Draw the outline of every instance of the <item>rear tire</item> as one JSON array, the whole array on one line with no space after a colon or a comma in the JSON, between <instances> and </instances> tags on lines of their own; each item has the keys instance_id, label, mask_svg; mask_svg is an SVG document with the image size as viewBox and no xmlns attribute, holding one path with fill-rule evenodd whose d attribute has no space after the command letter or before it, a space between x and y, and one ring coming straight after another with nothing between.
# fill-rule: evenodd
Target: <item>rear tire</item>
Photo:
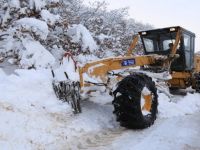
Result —
<instances>
[{"instance_id":1,"label":"rear tire","mask_svg":"<svg viewBox=\"0 0 200 150\"><path fill-rule=\"evenodd\" d=\"M197 93L200 93L200 72L196 74L195 77L196 83L195 88Z\"/></svg>"},{"instance_id":2,"label":"rear tire","mask_svg":"<svg viewBox=\"0 0 200 150\"><path fill-rule=\"evenodd\" d=\"M151 78L144 74L140 73L135 73L132 75L130 75L126 77L121 81L118 84L118 86L114 92L113 91L114 97L113 103L114 107L114 111L113 112L116 116L116 120L121 123L120 124L121 126L134 129L141 129L146 128L152 125L156 119L158 102L157 98L158 98L157 94L157 90L154 83ZM149 114L143 114L141 107L142 92L145 87L150 91L151 99L151 103L149 111Z\"/></svg>"}]
</instances>

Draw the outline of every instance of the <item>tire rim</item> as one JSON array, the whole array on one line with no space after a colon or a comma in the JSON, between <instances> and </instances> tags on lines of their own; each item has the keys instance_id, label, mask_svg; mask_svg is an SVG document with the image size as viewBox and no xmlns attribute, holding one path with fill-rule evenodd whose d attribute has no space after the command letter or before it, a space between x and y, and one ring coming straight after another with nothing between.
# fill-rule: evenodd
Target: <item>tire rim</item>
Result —
<instances>
[{"instance_id":1,"label":"tire rim","mask_svg":"<svg viewBox=\"0 0 200 150\"><path fill-rule=\"evenodd\" d=\"M141 93L141 99L140 104L141 102L140 106L141 104L141 111L144 116L147 115L151 114L151 109L152 103L153 95L150 90L146 87L144 87Z\"/></svg>"}]
</instances>

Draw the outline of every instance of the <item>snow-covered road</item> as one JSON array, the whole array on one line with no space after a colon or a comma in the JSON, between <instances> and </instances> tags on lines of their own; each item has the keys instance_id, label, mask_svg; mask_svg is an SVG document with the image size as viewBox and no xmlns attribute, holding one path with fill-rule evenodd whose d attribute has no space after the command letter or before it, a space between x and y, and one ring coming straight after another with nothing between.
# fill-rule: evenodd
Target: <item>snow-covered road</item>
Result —
<instances>
[{"instance_id":1,"label":"snow-covered road","mask_svg":"<svg viewBox=\"0 0 200 150\"><path fill-rule=\"evenodd\" d=\"M170 150L174 149L179 150L200 150L200 145L199 141L200 139L200 113L198 112L191 115L187 115L179 117L163 118L158 118L153 126L147 129L141 130L131 130L120 127L114 123L114 119L109 122L114 125L113 128L104 128L98 131L86 132L80 136L77 134L72 141L67 141L73 145L69 146L73 149L88 149L92 150L94 149L99 150L103 149L108 150L114 150L118 149L119 150L145 150L147 149L152 150L156 150L160 149L165 150ZM100 106L100 105L89 102L85 102L88 106L83 108L87 109L92 106L91 113L95 114L94 110L95 108L98 115L103 110L105 114L106 109ZM107 112L110 117L110 110L107 108Z\"/></svg>"},{"instance_id":2,"label":"snow-covered road","mask_svg":"<svg viewBox=\"0 0 200 150\"><path fill-rule=\"evenodd\" d=\"M18 149L23 150L29 150L42 149L53 150L57 149L62 150L96 149L99 150L103 149L108 150L141 150L145 149L152 150L156 150L160 149L165 150L169 150L173 149L180 150L188 150L189 149L196 150L200 149L200 94L188 94L185 96L175 96L172 102L169 102L169 98L165 95L159 92L159 110L158 117L154 125L147 129L141 130L130 130L120 127L118 123L115 121L115 117L112 113L113 107L111 103L112 98L102 93L94 93L92 98L82 101L83 114L73 115L70 107L67 103L63 103L57 99L51 86L51 74L50 70L16 70L14 74L9 75L4 73L1 67L0 72L0 116L1 120L0 125L0 149L7 150L14 150Z\"/></svg>"},{"instance_id":3,"label":"snow-covered road","mask_svg":"<svg viewBox=\"0 0 200 150\"><path fill-rule=\"evenodd\" d=\"M149 128L142 131L128 131L111 144L111 149L122 149L131 150L135 149L144 150L148 149L152 150L156 150L160 149L165 150L170 150L174 149L179 150L199 150L200 148L200 142L199 144L200 136L200 116L199 118L200 113L195 113L197 114L182 116L184 117L175 117L167 119L157 119L155 125Z\"/></svg>"}]
</instances>

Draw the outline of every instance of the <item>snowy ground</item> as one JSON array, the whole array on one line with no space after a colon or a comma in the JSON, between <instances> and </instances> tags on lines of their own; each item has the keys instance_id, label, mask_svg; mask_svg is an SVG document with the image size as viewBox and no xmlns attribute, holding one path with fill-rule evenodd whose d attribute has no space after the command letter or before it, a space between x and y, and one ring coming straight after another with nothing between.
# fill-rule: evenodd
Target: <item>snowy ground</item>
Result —
<instances>
[{"instance_id":1,"label":"snowy ground","mask_svg":"<svg viewBox=\"0 0 200 150\"><path fill-rule=\"evenodd\" d=\"M169 98L163 94L159 92L159 113L154 125L147 129L143 130L128 130L119 126L115 119L114 115L112 114L113 108L111 104L112 98L107 95L100 93L98 93L89 99L82 101L83 113L77 115L73 115L70 107L67 103L63 103L57 99L52 89L51 84L52 79L50 70L15 70L14 75L12 70L15 66L5 66L5 63L4 66L0 67L0 116L1 120L0 125L0 149L7 150L14 150L18 149L22 150L45 149L51 150L60 149L58 150L94 149L113 150L117 149L122 150L131 150L135 149L140 150L147 149L152 150L156 150L160 149L165 150L169 150L174 149L179 150L186 149L184 150L192 149L196 150L200 149L199 136L200 138L200 94L188 94L185 96L175 96L170 103Z\"/></svg>"}]
</instances>

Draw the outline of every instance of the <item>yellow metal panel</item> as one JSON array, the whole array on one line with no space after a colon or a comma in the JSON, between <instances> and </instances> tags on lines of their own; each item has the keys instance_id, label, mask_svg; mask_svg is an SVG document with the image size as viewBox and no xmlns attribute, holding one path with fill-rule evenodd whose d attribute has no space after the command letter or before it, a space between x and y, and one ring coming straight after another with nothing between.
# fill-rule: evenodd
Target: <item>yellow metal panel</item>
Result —
<instances>
[{"instance_id":1,"label":"yellow metal panel","mask_svg":"<svg viewBox=\"0 0 200 150\"><path fill-rule=\"evenodd\" d=\"M173 71L171 74L172 78L183 78L181 79L186 78L190 78L191 77L191 73L189 72L177 72Z\"/></svg>"},{"instance_id":2,"label":"yellow metal panel","mask_svg":"<svg viewBox=\"0 0 200 150\"><path fill-rule=\"evenodd\" d=\"M171 85L171 87L183 88L187 88L188 86L188 82L192 77L192 73L190 72L173 72L171 73L172 79L167 82Z\"/></svg>"},{"instance_id":3,"label":"yellow metal panel","mask_svg":"<svg viewBox=\"0 0 200 150\"><path fill-rule=\"evenodd\" d=\"M172 48L171 54L173 57L176 53L178 45L180 41L181 35L181 29L179 29L176 35L175 43L174 44Z\"/></svg>"},{"instance_id":4,"label":"yellow metal panel","mask_svg":"<svg viewBox=\"0 0 200 150\"><path fill-rule=\"evenodd\" d=\"M85 64L83 67L79 68L79 70L81 86L84 86L83 79L83 73L87 73L90 77L99 77L105 82L107 78L107 75L108 71L116 70L121 69L132 67L147 65L152 64L155 62L154 55L150 55L146 56L144 55L142 56L134 56L118 57L108 58L93 62ZM128 60L130 59L134 59L135 63L132 65L126 66L122 66L122 61L124 60Z\"/></svg>"},{"instance_id":5,"label":"yellow metal panel","mask_svg":"<svg viewBox=\"0 0 200 150\"><path fill-rule=\"evenodd\" d=\"M194 58L195 71L194 69L195 72L200 72L200 55L198 54L196 54Z\"/></svg>"},{"instance_id":6,"label":"yellow metal panel","mask_svg":"<svg viewBox=\"0 0 200 150\"><path fill-rule=\"evenodd\" d=\"M128 50L126 55L129 56L132 54L133 50L137 44L138 43L139 35L136 35L133 40Z\"/></svg>"}]
</instances>

